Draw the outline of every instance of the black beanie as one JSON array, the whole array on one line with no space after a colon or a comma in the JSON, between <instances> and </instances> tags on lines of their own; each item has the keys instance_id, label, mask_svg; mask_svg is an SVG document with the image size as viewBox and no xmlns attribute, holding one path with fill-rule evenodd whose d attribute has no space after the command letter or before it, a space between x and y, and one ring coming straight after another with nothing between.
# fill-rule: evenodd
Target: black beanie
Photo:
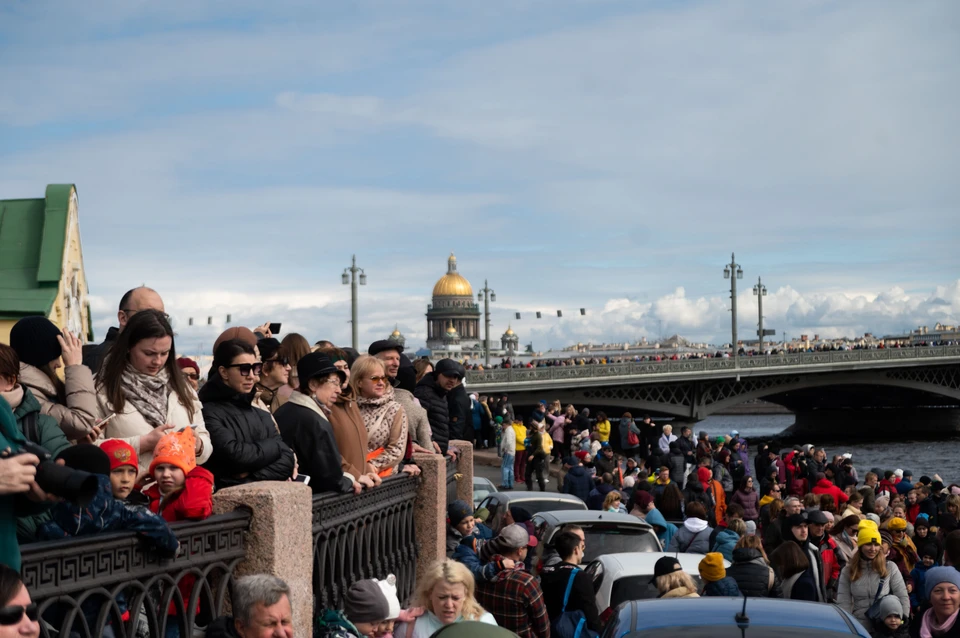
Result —
<instances>
[{"instance_id":1,"label":"black beanie","mask_svg":"<svg viewBox=\"0 0 960 638\"><path fill-rule=\"evenodd\" d=\"M10 334L10 345L16 352L22 362L37 367L42 367L61 356L62 350L57 338L62 335L61 331L51 322L47 318L40 316L31 316L19 320L12 328Z\"/></svg>"},{"instance_id":2,"label":"black beanie","mask_svg":"<svg viewBox=\"0 0 960 638\"><path fill-rule=\"evenodd\" d=\"M280 341L271 337L270 337L259 340L257 346L259 350L262 362L266 361L276 354L281 345Z\"/></svg>"},{"instance_id":3,"label":"black beanie","mask_svg":"<svg viewBox=\"0 0 960 638\"><path fill-rule=\"evenodd\" d=\"M111 463L108 455L96 445L82 443L68 447L61 451L57 458L63 460L66 467L91 473L109 476L111 472Z\"/></svg>"}]
</instances>

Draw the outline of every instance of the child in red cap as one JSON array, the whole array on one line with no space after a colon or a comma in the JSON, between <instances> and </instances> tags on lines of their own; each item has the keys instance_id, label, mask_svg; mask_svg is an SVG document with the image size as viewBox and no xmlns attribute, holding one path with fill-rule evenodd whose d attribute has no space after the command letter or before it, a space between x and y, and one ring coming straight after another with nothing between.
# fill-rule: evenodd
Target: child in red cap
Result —
<instances>
[{"instance_id":1,"label":"child in red cap","mask_svg":"<svg viewBox=\"0 0 960 638\"><path fill-rule=\"evenodd\" d=\"M135 488L138 471L138 458L135 450L130 444L118 439L108 439L101 444L100 449L108 456L110 463L110 479L113 496L120 500L127 500Z\"/></svg>"},{"instance_id":2,"label":"child in red cap","mask_svg":"<svg viewBox=\"0 0 960 638\"><path fill-rule=\"evenodd\" d=\"M196 465L195 446L195 437L191 427L164 435L157 444L149 471L157 482L143 492L150 499L150 509L170 522L186 520L202 520L212 515L212 496L214 485L214 475L206 469Z\"/></svg>"}]
</instances>

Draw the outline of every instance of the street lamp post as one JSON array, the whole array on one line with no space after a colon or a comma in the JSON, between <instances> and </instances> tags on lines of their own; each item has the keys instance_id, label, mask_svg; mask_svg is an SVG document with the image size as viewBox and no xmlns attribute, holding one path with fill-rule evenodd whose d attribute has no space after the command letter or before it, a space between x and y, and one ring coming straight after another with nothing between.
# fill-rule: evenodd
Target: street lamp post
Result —
<instances>
[{"instance_id":1,"label":"street lamp post","mask_svg":"<svg viewBox=\"0 0 960 638\"><path fill-rule=\"evenodd\" d=\"M753 288L754 295L758 297L758 306L759 320L758 324L759 346L760 354L764 354L764 334L763 321L762 298L767 295L767 288L763 285L760 277L758 277L758 282Z\"/></svg>"},{"instance_id":2,"label":"street lamp post","mask_svg":"<svg viewBox=\"0 0 960 638\"><path fill-rule=\"evenodd\" d=\"M485 362L485 366L489 368L490 362L490 317L489 304L491 301L496 302L496 297L495 292L489 288L487 280L485 280L484 287L478 294L478 301L484 301L485 331L484 342Z\"/></svg>"},{"instance_id":3,"label":"street lamp post","mask_svg":"<svg viewBox=\"0 0 960 638\"><path fill-rule=\"evenodd\" d=\"M352 346L354 350L358 350L358 285L366 285L366 275L362 268L358 268L356 264L356 256L353 254L351 267L345 269L342 275L342 284L351 284L351 313L352 335Z\"/></svg>"},{"instance_id":4,"label":"street lamp post","mask_svg":"<svg viewBox=\"0 0 960 638\"><path fill-rule=\"evenodd\" d=\"M737 292L736 283L738 279L742 279L743 273L742 268L735 261L735 254L731 254L731 263L725 266L724 271L724 278L731 280L731 308L732 330L732 341L731 346L736 367L738 360L737 312Z\"/></svg>"}]
</instances>

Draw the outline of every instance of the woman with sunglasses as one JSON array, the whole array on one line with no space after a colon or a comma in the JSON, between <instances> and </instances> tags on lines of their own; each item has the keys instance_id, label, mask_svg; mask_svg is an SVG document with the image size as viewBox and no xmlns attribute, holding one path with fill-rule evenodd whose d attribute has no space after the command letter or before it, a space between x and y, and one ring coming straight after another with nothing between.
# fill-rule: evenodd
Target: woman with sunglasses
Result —
<instances>
[{"instance_id":1,"label":"woman with sunglasses","mask_svg":"<svg viewBox=\"0 0 960 638\"><path fill-rule=\"evenodd\" d=\"M284 481L295 477L293 452L283 441L269 412L257 406L255 386L263 368L251 345L239 338L222 342L215 351L212 374L200 392L204 418L215 450L204 467L214 474L216 489L262 480Z\"/></svg>"},{"instance_id":2,"label":"woman with sunglasses","mask_svg":"<svg viewBox=\"0 0 960 638\"><path fill-rule=\"evenodd\" d=\"M0 638L37 638L40 634L40 626L38 620L38 605L32 601L30 595L18 572L5 565L0 565Z\"/></svg>"},{"instance_id":3,"label":"woman with sunglasses","mask_svg":"<svg viewBox=\"0 0 960 638\"><path fill-rule=\"evenodd\" d=\"M191 427L195 429L197 463L202 464L210 458L213 448L196 395L188 385L177 365L173 331L164 313L156 310L144 310L132 315L108 352L102 366L95 379L100 420L96 425L101 431L97 444L109 439L120 439L131 445L138 455L140 476L146 475L157 443L166 432Z\"/></svg>"},{"instance_id":4,"label":"woman with sunglasses","mask_svg":"<svg viewBox=\"0 0 960 638\"><path fill-rule=\"evenodd\" d=\"M394 398L394 389L390 384L382 361L373 356L365 355L358 358L351 368L350 383L367 432L368 446L368 460L381 477L388 476L395 472L404 455L408 431L407 417L402 407Z\"/></svg>"}]
</instances>

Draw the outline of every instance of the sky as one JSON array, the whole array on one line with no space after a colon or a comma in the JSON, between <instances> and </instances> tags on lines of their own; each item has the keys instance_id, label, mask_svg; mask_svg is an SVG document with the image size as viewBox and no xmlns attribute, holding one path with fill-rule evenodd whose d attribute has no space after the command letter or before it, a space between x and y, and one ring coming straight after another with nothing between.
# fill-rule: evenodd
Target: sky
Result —
<instances>
[{"instance_id":1,"label":"sky","mask_svg":"<svg viewBox=\"0 0 960 638\"><path fill-rule=\"evenodd\" d=\"M273 320L308 337L350 345L350 288L339 279L354 254L369 278L359 296L361 348L399 327L413 347L426 341L425 306L452 250L476 294L486 279L498 298L491 306L494 338L510 326L538 351L579 342L619 342L679 334L695 341L730 341L730 291L722 270L733 252L744 273L738 293L740 336L756 330L757 308L751 287L763 277L765 325L780 336L890 334L937 322L960 324L960 255L957 251L960 149L960 3L952 1L798 0L793 2L560 0L287 2L102 0L86 3L14 1L0 4L0 198L41 197L47 183L77 184L84 257L97 338L113 323L121 293L143 283L159 291L174 319L181 351L208 349L227 319L250 326Z\"/></svg>"}]
</instances>

